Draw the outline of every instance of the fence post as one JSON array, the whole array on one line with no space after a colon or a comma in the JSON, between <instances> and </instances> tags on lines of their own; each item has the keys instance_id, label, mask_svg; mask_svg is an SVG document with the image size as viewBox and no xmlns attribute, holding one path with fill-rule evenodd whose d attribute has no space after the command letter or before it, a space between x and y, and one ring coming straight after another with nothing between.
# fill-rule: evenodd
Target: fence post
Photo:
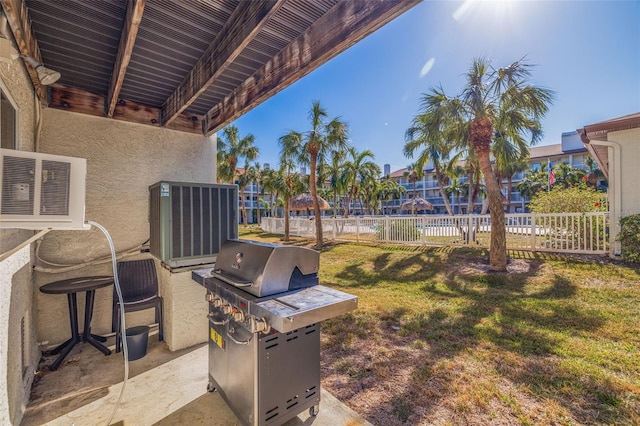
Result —
<instances>
[{"instance_id":1,"label":"fence post","mask_svg":"<svg viewBox=\"0 0 640 426\"><path fill-rule=\"evenodd\" d=\"M421 221L421 232L422 236L421 237L422 245L426 245L426 217L424 216L422 216Z\"/></svg>"},{"instance_id":2,"label":"fence post","mask_svg":"<svg viewBox=\"0 0 640 426\"><path fill-rule=\"evenodd\" d=\"M332 232L334 242L337 238L336 233L337 222L336 217L332 217L334 218L331 218L332 228Z\"/></svg>"},{"instance_id":3,"label":"fence post","mask_svg":"<svg viewBox=\"0 0 640 426\"><path fill-rule=\"evenodd\" d=\"M385 216L383 226L384 226L382 235L383 235L384 242L389 240L389 218Z\"/></svg>"},{"instance_id":4,"label":"fence post","mask_svg":"<svg viewBox=\"0 0 640 426\"><path fill-rule=\"evenodd\" d=\"M531 230L530 232L531 238L531 249L535 249L536 247L536 234L535 236L536 229L536 225L537 223L535 214L534 212L531 216L530 220L531 220L530 226Z\"/></svg>"},{"instance_id":5,"label":"fence post","mask_svg":"<svg viewBox=\"0 0 640 426\"><path fill-rule=\"evenodd\" d=\"M360 221L356 216L356 241L359 242L359 233L360 235L359 229Z\"/></svg>"}]
</instances>

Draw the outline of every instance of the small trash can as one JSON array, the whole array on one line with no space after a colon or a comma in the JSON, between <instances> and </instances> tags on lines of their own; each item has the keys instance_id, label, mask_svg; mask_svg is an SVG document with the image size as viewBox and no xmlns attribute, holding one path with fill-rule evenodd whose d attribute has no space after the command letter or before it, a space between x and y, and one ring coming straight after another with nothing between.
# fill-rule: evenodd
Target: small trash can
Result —
<instances>
[{"instance_id":1,"label":"small trash can","mask_svg":"<svg viewBox=\"0 0 640 426\"><path fill-rule=\"evenodd\" d=\"M126 341L128 349L128 360L131 361L136 360L145 356L147 352L147 348L149 332L149 326L137 326L126 329Z\"/></svg>"}]
</instances>

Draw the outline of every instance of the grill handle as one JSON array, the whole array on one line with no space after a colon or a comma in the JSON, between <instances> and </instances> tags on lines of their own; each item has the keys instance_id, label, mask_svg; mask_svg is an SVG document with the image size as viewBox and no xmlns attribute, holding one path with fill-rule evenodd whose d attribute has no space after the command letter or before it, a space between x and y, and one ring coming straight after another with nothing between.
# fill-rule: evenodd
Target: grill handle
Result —
<instances>
[{"instance_id":1,"label":"grill handle","mask_svg":"<svg viewBox=\"0 0 640 426\"><path fill-rule=\"evenodd\" d=\"M225 282L236 287L249 287L254 284L252 281L224 275L220 269L218 269L211 272L213 277Z\"/></svg>"},{"instance_id":2,"label":"grill handle","mask_svg":"<svg viewBox=\"0 0 640 426\"><path fill-rule=\"evenodd\" d=\"M244 341L237 340L237 339L233 337L232 333L236 332L234 331L236 330L232 327L229 327L227 335L231 341L232 341L237 344L242 345L247 345L250 343L251 339L251 336L248 340Z\"/></svg>"},{"instance_id":3,"label":"grill handle","mask_svg":"<svg viewBox=\"0 0 640 426\"><path fill-rule=\"evenodd\" d=\"M214 313L207 314L209 321L215 325L224 325L229 322L229 320L228 318L222 321L215 320L213 319L215 315Z\"/></svg>"}]
</instances>

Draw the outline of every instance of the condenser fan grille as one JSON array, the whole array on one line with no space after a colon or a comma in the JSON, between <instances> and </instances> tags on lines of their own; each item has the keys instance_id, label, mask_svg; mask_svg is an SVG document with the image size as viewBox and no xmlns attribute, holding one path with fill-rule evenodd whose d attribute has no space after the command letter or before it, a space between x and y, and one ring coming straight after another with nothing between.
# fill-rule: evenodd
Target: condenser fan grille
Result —
<instances>
[{"instance_id":1,"label":"condenser fan grille","mask_svg":"<svg viewBox=\"0 0 640 426\"><path fill-rule=\"evenodd\" d=\"M36 169L36 159L30 158L4 156L2 172L2 188L1 213L4 215L28 215L33 214L34 206L35 175Z\"/></svg>"},{"instance_id":2,"label":"condenser fan grille","mask_svg":"<svg viewBox=\"0 0 640 426\"><path fill-rule=\"evenodd\" d=\"M71 168L71 163L65 162L43 160L42 167L42 176L41 180L42 184L40 210L40 214L45 215L69 215L69 204Z\"/></svg>"}]
</instances>

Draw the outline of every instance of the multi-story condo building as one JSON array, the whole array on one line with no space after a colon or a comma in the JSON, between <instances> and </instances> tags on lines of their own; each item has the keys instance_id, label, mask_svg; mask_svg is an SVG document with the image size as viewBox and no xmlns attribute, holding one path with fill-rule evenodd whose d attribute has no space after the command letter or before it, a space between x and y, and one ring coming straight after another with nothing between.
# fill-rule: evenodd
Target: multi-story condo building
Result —
<instances>
[{"instance_id":1,"label":"multi-story condo building","mask_svg":"<svg viewBox=\"0 0 640 426\"><path fill-rule=\"evenodd\" d=\"M388 165L384 166L385 174L405 188L407 192L402 198L389 201L384 203L384 214L399 214L407 212L400 209L401 204L409 198L418 197L424 198L433 205L433 211L426 213L437 214L446 214L445 204L440 193L432 163L425 169L423 178L415 182L415 194L414 190L414 184L409 178L406 168L390 172ZM584 169L586 159L589 155L576 131L563 133L560 144L541 146L530 148L530 157L527 165L527 169L537 169L547 164L551 166L560 163L566 163L576 168ZM515 174L512 178L512 191L510 195L510 213L526 212L529 200L522 196L517 189L517 184L524 178L526 170ZM457 197L451 194L449 200L455 213L468 213L468 201L466 196ZM478 214L481 210L484 197L480 194L473 207L473 212ZM461 176L459 181L463 182L467 180L466 176ZM503 194L506 198L506 179Z\"/></svg>"}]
</instances>

